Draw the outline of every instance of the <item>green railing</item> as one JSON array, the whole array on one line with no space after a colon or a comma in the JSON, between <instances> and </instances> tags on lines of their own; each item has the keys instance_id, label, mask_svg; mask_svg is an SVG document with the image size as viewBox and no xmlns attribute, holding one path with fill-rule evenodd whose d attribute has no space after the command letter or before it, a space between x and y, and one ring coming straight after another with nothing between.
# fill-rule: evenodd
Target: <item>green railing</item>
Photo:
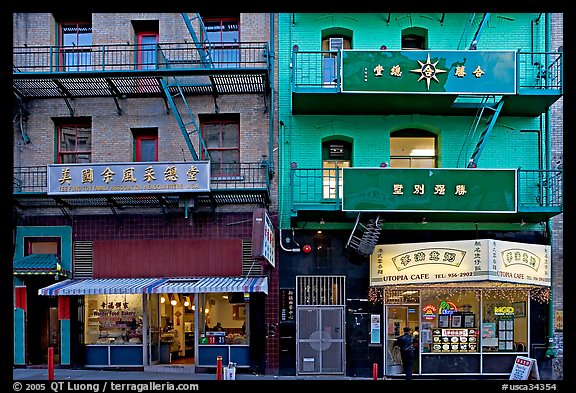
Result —
<instances>
[{"instance_id":1,"label":"green railing","mask_svg":"<svg viewBox=\"0 0 576 393\"><path fill-rule=\"evenodd\" d=\"M320 88L327 92L334 90L338 91L341 79L341 71L340 67L341 57L341 51L293 51L292 55L293 89ZM553 90L558 90L562 94L563 72L562 52L517 52L517 67L516 84L518 88L529 88Z\"/></svg>"},{"instance_id":2,"label":"green railing","mask_svg":"<svg viewBox=\"0 0 576 393\"><path fill-rule=\"evenodd\" d=\"M157 69L206 68L199 51L194 43L161 43L153 45L116 44L81 46L70 47L66 46L30 46L13 48L13 73L43 73L78 72L152 70ZM213 45L209 48L211 60L211 68L262 68L269 69L269 53L268 42L237 42L235 43L221 43L217 46Z\"/></svg>"},{"instance_id":3,"label":"green railing","mask_svg":"<svg viewBox=\"0 0 576 393\"><path fill-rule=\"evenodd\" d=\"M212 163L210 185L212 191L270 190L270 180L269 180L267 163L261 163L249 162L247 163ZM36 193L43 194L47 193L47 166L29 166L27 167L14 167L13 192L16 195L22 195Z\"/></svg>"},{"instance_id":4,"label":"green railing","mask_svg":"<svg viewBox=\"0 0 576 393\"><path fill-rule=\"evenodd\" d=\"M292 212L302 209L311 210L341 210L342 180L342 168L316 169L292 168L290 172L290 197ZM534 210L549 208L563 208L563 174L561 170L525 170L521 169L517 171L518 177L517 182L518 204L519 210L525 209Z\"/></svg>"}]
</instances>

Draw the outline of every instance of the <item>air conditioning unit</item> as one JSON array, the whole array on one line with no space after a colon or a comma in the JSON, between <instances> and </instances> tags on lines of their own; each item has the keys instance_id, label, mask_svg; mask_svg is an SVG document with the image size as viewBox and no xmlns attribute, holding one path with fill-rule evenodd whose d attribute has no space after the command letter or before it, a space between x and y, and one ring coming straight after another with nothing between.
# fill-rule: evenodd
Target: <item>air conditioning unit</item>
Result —
<instances>
[{"instance_id":1,"label":"air conditioning unit","mask_svg":"<svg viewBox=\"0 0 576 393\"><path fill-rule=\"evenodd\" d=\"M332 51L338 51L342 49L343 49L343 40L345 40L341 37L332 37L334 38L329 38L329 50Z\"/></svg>"}]
</instances>

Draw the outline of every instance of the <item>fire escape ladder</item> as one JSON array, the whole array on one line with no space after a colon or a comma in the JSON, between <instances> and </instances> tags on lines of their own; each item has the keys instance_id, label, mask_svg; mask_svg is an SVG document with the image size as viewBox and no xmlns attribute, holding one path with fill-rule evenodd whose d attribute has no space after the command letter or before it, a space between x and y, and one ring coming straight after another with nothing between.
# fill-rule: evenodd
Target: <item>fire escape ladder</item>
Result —
<instances>
[{"instance_id":1,"label":"fire escape ladder","mask_svg":"<svg viewBox=\"0 0 576 393\"><path fill-rule=\"evenodd\" d=\"M360 212L356 220L354 227L345 248L351 248L358 254L362 256L370 256L373 252L379 240L381 230L380 223L380 216L371 217L365 222L361 222L361 217L362 213Z\"/></svg>"},{"instance_id":2,"label":"fire escape ladder","mask_svg":"<svg viewBox=\"0 0 576 393\"><path fill-rule=\"evenodd\" d=\"M201 17L199 13L194 13L192 18L189 18L188 13L181 13L182 16L195 45L200 57L203 68L211 68L212 66L211 52L212 48L208 38L207 32L205 26ZM200 29L200 39L194 29L193 24L196 20L198 24Z\"/></svg>"},{"instance_id":3,"label":"fire escape ladder","mask_svg":"<svg viewBox=\"0 0 576 393\"><path fill-rule=\"evenodd\" d=\"M199 149L202 159L209 159L209 153L206 146L194 117L181 86L178 83L176 78L172 76L173 83L169 84L166 78L161 79L162 86L170 107L177 121L187 145L195 161L200 159L192 142L192 138L196 137L198 141ZM179 96L181 98L187 113L187 119L184 120L178 108L174 99Z\"/></svg>"},{"instance_id":4,"label":"fire escape ladder","mask_svg":"<svg viewBox=\"0 0 576 393\"><path fill-rule=\"evenodd\" d=\"M488 141L491 132L495 125L504 102L504 98L501 98L498 102L495 107L491 106L487 102L488 95L483 102L481 111L476 116L473 127L475 127L474 132L478 127L485 109L491 110L492 112L486 121L487 125L480 135L476 145L475 149L467 163L467 167L470 168L476 167L482 152Z\"/></svg>"}]
</instances>

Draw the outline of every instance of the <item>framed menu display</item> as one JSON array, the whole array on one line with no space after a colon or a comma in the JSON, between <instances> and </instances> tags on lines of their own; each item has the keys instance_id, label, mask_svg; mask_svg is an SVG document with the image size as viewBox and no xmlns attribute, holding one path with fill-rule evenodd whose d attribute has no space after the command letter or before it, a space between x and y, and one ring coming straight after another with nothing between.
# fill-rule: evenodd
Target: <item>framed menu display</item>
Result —
<instances>
[{"instance_id":1,"label":"framed menu display","mask_svg":"<svg viewBox=\"0 0 576 393\"><path fill-rule=\"evenodd\" d=\"M440 314L438 317L438 327L441 328L448 328L449 326L450 319L450 315L446 314Z\"/></svg>"},{"instance_id":2,"label":"framed menu display","mask_svg":"<svg viewBox=\"0 0 576 393\"><path fill-rule=\"evenodd\" d=\"M451 327L454 328L461 328L462 326L462 315L458 314L453 314L451 320Z\"/></svg>"},{"instance_id":3,"label":"framed menu display","mask_svg":"<svg viewBox=\"0 0 576 393\"><path fill-rule=\"evenodd\" d=\"M475 327L475 315L471 313L467 314L469 313L463 315L464 323L464 327L467 328L471 328Z\"/></svg>"}]
</instances>

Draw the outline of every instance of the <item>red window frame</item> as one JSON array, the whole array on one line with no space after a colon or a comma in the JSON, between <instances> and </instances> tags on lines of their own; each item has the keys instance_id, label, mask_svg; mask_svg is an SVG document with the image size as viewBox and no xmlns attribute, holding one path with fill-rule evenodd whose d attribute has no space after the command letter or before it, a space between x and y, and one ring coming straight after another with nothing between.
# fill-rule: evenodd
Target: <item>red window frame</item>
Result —
<instances>
[{"instance_id":1,"label":"red window frame","mask_svg":"<svg viewBox=\"0 0 576 393\"><path fill-rule=\"evenodd\" d=\"M137 61L137 69L147 69L143 67L143 52L142 47L143 43L142 42L143 38L148 37L155 37L155 43L158 44L159 40L159 33L156 31L141 31L136 33L137 45L136 51L137 51L136 55ZM157 65L154 65L154 69L155 67ZM149 68L151 67L146 67Z\"/></svg>"},{"instance_id":2,"label":"red window frame","mask_svg":"<svg viewBox=\"0 0 576 393\"><path fill-rule=\"evenodd\" d=\"M224 119L220 120L214 119L202 121L201 125L202 129L202 136L206 141L206 135L204 129L205 125L213 125L215 124L220 125L219 141L220 141L218 148L207 148L208 152L217 151L221 152L226 151L238 151L238 161L240 160L240 124L239 119ZM230 167L226 168L221 164L233 164L227 162L215 161L211 154L211 176L236 176L240 175L240 162L237 163L235 170L231 172ZM223 125L229 125L232 124L236 126L238 135L237 137L238 145L233 147L226 146L222 146L222 134L221 130ZM205 155L203 152L201 158L206 159Z\"/></svg>"},{"instance_id":3,"label":"red window frame","mask_svg":"<svg viewBox=\"0 0 576 393\"><path fill-rule=\"evenodd\" d=\"M91 49L90 48L71 46L65 46L64 41L64 28L68 26L76 26L76 36L78 36L78 32L81 27L90 27L92 30L92 21L82 20L73 21L63 21L58 23L58 36L60 49L59 58L60 69L63 71L69 70L79 70L82 68L91 67L92 64L83 64L80 60L77 64L69 65L65 63L65 58L67 54L74 53L78 53L79 55L86 52L90 53ZM75 42L79 42L78 38Z\"/></svg>"},{"instance_id":4,"label":"red window frame","mask_svg":"<svg viewBox=\"0 0 576 393\"><path fill-rule=\"evenodd\" d=\"M143 162L141 155L142 155L141 148L142 141L149 140L153 140L155 143L155 154L154 161L158 161L158 136L156 132L152 131L147 131L143 132L139 132L135 133L134 137L135 147L135 162Z\"/></svg>"}]
</instances>

